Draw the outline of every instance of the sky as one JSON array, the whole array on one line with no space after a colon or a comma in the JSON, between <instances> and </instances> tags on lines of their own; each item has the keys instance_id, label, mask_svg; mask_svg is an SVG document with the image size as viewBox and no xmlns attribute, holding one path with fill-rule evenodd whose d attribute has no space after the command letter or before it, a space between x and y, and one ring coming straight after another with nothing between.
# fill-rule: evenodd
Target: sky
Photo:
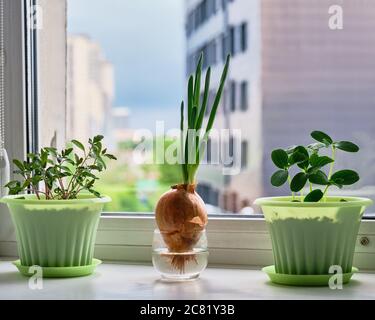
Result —
<instances>
[{"instance_id":1,"label":"sky","mask_svg":"<svg viewBox=\"0 0 375 320\"><path fill-rule=\"evenodd\" d=\"M167 119L167 127L177 126L173 123L177 120L179 105L184 93L185 44L184 25L184 0L68 0L68 33L87 34L94 40L100 43L107 59L114 64L115 72L116 89L115 106L125 106L131 108L132 115L130 119L130 124L132 128L145 127L154 127L155 120Z\"/></svg>"}]
</instances>

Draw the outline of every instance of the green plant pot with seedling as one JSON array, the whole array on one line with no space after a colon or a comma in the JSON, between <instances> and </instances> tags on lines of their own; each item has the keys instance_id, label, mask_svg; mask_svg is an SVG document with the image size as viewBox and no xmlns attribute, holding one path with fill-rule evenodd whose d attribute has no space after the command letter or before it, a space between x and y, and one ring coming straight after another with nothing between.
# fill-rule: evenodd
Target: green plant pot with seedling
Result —
<instances>
[{"instance_id":1,"label":"green plant pot with seedling","mask_svg":"<svg viewBox=\"0 0 375 320\"><path fill-rule=\"evenodd\" d=\"M5 186L9 188L9 196L3 197L0 201L8 205L16 232L18 251L20 259L14 263L24 275L31 275L29 266L41 266L44 277L60 277L79 276L89 274L93 271L99 260L93 259L95 239L101 211L105 203L110 201L109 197L100 195L94 188L95 183L98 179L97 174L106 169L105 159L116 159L102 147L103 136L96 136L90 140L88 149L80 142L72 139L72 147L67 148L60 151L51 147L42 148L40 152L28 154L27 161L12 160L17 169L14 173L22 178L10 182Z\"/></svg>"},{"instance_id":2,"label":"green plant pot with seedling","mask_svg":"<svg viewBox=\"0 0 375 320\"><path fill-rule=\"evenodd\" d=\"M338 151L355 153L359 151L359 147L354 143L346 141L335 141L328 135L320 131L315 131L310 134L316 142L306 146L295 146L284 149L274 150L271 155L272 161L278 169L271 177L271 184L277 188L288 182L293 195L285 197L273 197L256 199L255 203L261 207L270 231L275 266L266 269L272 280L285 284L307 285L327 285L332 268L338 268L347 276L343 279L348 282L353 269L353 259L356 240L362 216L366 207L373 203L370 199L354 197L338 197L328 196L328 191L330 187L342 188L356 183L360 178L355 171L347 169L334 172L334 166ZM325 149L330 149L330 156L320 154ZM296 167L299 171L291 178ZM307 186L309 192L303 192Z\"/></svg>"}]
</instances>

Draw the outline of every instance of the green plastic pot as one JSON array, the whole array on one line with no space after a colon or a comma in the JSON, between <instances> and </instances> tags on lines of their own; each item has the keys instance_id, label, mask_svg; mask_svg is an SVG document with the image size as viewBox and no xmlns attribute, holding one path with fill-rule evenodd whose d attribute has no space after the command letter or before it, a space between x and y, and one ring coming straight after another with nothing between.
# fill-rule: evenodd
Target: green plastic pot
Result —
<instances>
[{"instance_id":1,"label":"green plastic pot","mask_svg":"<svg viewBox=\"0 0 375 320\"><path fill-rule=\"evenodd\" d=\"M30 266L37 265L43 267L71 267L92 265L93 256L96 236L99 220L104 204L112 200L108 197L96 198L90 195L82 195L78 199L70 200L40 200L36 199L35 195L18 195L2 197L1 202L6 203L9 208L16 232L17 244L21 265L26 266Z\"/></svg>"},{"instance_id":2,"label":"green plastic pot","mask_svg":"<svg viewBox=\"0 0 375 320\"><path fill-rule=\"evenodd\" d=\"M350 197L328 197L325 201L316 203L292 202L292 197L271 197L258 199L254 202L261 207L270 232L276 273L299 275L315 275L328 274L331 266L341 266L344 273L351 272L356 241L361 219L366 207L372 204L372 200L366 198Z\"/></svg>"}]
</instances>

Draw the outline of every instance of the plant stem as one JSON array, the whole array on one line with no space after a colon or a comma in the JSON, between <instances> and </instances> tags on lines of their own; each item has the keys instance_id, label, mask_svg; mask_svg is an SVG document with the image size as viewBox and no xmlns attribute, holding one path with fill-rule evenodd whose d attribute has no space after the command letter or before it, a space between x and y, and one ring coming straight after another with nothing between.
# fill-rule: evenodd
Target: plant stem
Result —
<instances>
[{"instance_id":1,"label":"plant stem","mask_svg":"<svg viewBox=\"0 0 375 320\"><path fill-rule=\"evenodd\" d=\"M334 145L331 146L332 150L331 157L333 161L330 165L330 167L328 177L328 181L329 181L333 173L334 164L335 164L336 149ZM325 203L326 201L326 194L330 185L327 185L325 189L324 190L322 200L324 200Z\"/></svg>"},{"instance_id":2,"label":"plant stem","mask_svg":"<svg viewBox=\"0 0 375 320\"><path fill-rule=\"evenodd\" d=\"M310 188L310 192L314 191L313 190L313 187L311 181L309 184Z\"/></svg>"},{"instance_id":3,"label":"plant stem","mask_svg":"<svg viewBox=\"0 0 375 320\"><path fill-rule=\"evenodd\" d=\"M74 174L69 182L67 189L67 198L65 199L69 199L71 194L74 190L74 188L73 187L71 191L70 189L72 185L75 181L77 178L77 172L79 171L78 169L83 167L86 162L87 161L92 150L92 147L90 147L89 151L86 153L85 151L84 154L85 158L84 159L80 166L77 168ZM95 160L95 162L94 165L96 162Z\"/></svg>"},{"instance_id":4,"label":"plant stem","mask_svg":"<svg viewBox=\"0 0 375 320\"><path fill-rule=\"evenodd\" d=\"M288 175L288 179L289 187L291 184L291 179L290 175ZM295 198L295 192L292 191L292 199L294 202Z\"/></svg>"},{"instance_id":5,"label":"plant stem","mask_svg":"<svg viewBox=\"0 0 375 320\"><path fill-rule=\"evenodd\" d=\"M329 186L330 185L327 185L324 190L322 200L323 198L325 202L326 200L325 196L328 190Z\"/></svg>"},{"instance_id":6,"label":"plant stem","mask_svg":"<svg viewBox=\"0 0 375 320\"><path fill-rule=\"evenodd\" d=\"M335 162L336 149L332 144L332 158L333 162L330 164L330 168L328 177L328 181L330 179L333 173L333 170Z\"/></svg>"},{"instance_id":7,"label":"plant stem","mask_svg":"<svg viewBox=\"0 0 375 320\"><path fill-rule=\"evenodd\" d=\"M63 199L67 199L66 195L67 197L66 191L64 187L63 182L61 178L58 179L58 180L61 190L63 194ZM61 171L60 172L61 174Z\"/></svg>"},{"instance_id":8,"label":"plant stem","mask_svg":"<svg viewBox=\"0 0 375 320\"><path fill-rule=\"evenodd\" d=\"M36 187L32 182L31 185L33 191L36 195L38 200L40 200L40 197L39 192ZM31 176L30 175L26 175L22 174L22 176L23 176L25 180L31 179Z\"/></svg>"}]
</instances>

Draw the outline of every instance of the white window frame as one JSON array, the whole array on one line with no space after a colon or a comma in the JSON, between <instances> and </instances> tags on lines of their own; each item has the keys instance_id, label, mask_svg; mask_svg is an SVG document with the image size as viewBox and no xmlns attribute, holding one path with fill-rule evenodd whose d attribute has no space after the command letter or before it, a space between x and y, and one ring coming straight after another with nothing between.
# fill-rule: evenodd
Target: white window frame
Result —
<instances>
[{"instance_id":1,"label":"white window frame","mask_svg":"<svg viewBox=\"0 0 375 320\"><path fill-rule=\"evenodd\" d=\"M266 223L263 218L226 216L210 215L207 230L209 249L209 262L211 266L233 267L244 268L269 265L273 263L271 243ZM26 107L25 91L26 86L25 71L24 57L24 32L21 22L23 18L22 0L0 0L6 2L6 18L6 31L7 62L6 73L11 76L7 77L6 89L8 93L6 99L7 107L7 126L6 130L7 142L7 147L10 157L24 158L26 147L25 113ZM96 241L95 257L108 261L147 264L151 263L152 242L155 220L153 214L104 213L101 218ZM375 220L364 219L361 224L356 246L354 265L363 270L375 270ZM8 238L0 237L0 256L17 256L17 250L14 232L8 232ZM43 64L43 59L38 61Z\"/></svg>"}]
</instances>

